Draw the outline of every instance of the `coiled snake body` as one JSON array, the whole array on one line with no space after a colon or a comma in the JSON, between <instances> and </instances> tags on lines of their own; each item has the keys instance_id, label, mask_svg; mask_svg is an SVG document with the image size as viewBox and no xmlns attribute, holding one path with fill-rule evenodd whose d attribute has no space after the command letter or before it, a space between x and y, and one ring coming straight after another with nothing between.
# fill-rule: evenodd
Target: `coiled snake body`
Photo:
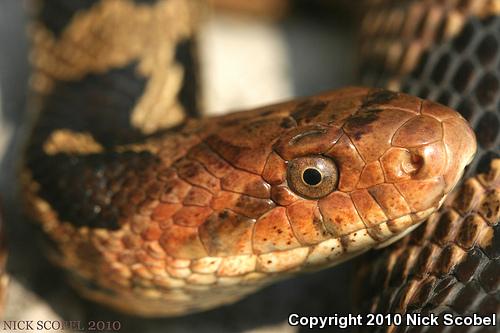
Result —
<instances>
[{"instance_id":1,"label":"coiled snake body","mask_svg":"<svg viewBox=\"0 0 500 333\"><path fill-rule=\"evenodd\" d=\"M33 26L34 103L39 112L29 143L23 173L24 192L29 209L51 241L51 259L70 273L72 282L88 297L127 312L143 315L176 315L206 309L235 300L275 280L303 271L329 266L376 247L382 247L405 235L437 210L457 182L476 151L475 135L461 115L443 105L383 89L347 88L259 109L210 119L189 119L172 128L184 112L196 116L194 73L195 62L192 57L193 36L198 15L197 2L183 0L66 2L62 0L40 2L38 21Z\"/></svg>"}]
</instances>

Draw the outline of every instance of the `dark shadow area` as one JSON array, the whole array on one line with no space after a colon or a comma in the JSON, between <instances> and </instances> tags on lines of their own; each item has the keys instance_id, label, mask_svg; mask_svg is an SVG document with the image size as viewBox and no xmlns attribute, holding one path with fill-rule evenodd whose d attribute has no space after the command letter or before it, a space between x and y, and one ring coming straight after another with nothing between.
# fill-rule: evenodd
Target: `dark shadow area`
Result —
<instances>
[{"instance_id":1,"label":"dark shadow area","mask_svg":"<svg viewBox=\"0 0 500 333\"><path fill-rule=\"evenodd\" d=\"M0 128L9 130L11 139L0 162L0 187L8 208L9 197L15 192L15 183L16 176L14 172L18 158L19 143L21 142L21 126L24 122L26 106L27 89L29 68L28 63L28 45L26 29L27 17L21 1L3 1L0 5L0 41L1 45L0 54L0 108L1 112L0 121L4 122Z\"/></svg>"},{"instance_id":2,"label":"dark shadow area","mask_svg":"<svg viewBox=\"0 0 500 333\"><path fill-rule=\"evenodd\" d=\"M292 15L286 18L281 25L283 30L288 48L288 53L295 96L311 95L323 91L335 89L356 83L355 71L356 59L356 20L351 11L341 6L320 6L318 2L298 1L292 11Z\"/></svg>"}]
</instances>

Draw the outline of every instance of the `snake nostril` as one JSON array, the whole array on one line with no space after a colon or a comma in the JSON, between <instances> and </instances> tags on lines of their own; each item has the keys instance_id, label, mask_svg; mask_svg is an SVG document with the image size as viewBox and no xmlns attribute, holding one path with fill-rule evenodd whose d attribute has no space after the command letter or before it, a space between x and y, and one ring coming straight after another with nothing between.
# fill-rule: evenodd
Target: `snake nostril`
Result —
<instances>
[{"instance_id":1,"label":"snake nostril","mask_svg":"<svg viewBox=\"0 0 500 333\"><path fill-rule=\"evenodd\" d=\"M402 168L405 173L409 175L414 175L423 167L424 163L424 159L422 156L415 154L411 154L410 158L409 159L404 161L402 165Z\"/></svg>"}]
</instances>

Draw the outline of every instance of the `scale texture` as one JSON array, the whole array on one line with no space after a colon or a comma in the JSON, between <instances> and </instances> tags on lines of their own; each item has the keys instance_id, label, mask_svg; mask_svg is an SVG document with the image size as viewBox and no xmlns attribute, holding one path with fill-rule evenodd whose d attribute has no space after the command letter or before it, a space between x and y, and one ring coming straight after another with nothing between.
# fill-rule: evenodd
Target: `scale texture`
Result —
<instances>
[{"instance_id":1,"label":"scale texture","mask_svg":"<svg viewBox=\"0 0 500 333\"><path fill-rule=\"evenodd\" d=\"M457 314L480 313L484 315L500 314L500 301L498 252L500 248L498 222L498 175L500 146L499 139L499 94L500 66L498 1L435 1L373 2L370 13L366 15L364 25L366 39L364 43L363 60L366 71L363 80L403 91L436 101L457 109L472 125L478 139L478 154L465 173L470 179L465 182L461 191L453 195L442 210L403 242L385 251L380 259L367 258L373 271L363 268L361 275L371 282L357 284L363 290L357 297L363 311L410 313L441 313L445 311ZM405 328L389 327L377 331L418 332L437 331L450 332L495 332L495 327ZM381 44L393 45L385 50L380 47L372 51L367 47ZM384 22L380 19L384 14L393 18ZM367 29L375 21L380 23L373 29ZM403 41L396 31L403 31Z\"/></svg>"}]
</instances>

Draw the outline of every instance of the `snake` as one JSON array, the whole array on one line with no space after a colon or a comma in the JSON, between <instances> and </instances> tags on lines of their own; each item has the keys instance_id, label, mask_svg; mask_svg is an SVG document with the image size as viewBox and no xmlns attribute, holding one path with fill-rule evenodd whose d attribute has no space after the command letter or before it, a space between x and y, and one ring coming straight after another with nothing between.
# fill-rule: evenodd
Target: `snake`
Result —
<instances>
[{"instance_id":1,"label":"snake","mask_svg":"<svg viewBox=\"0 0 500 333\"><path fill-rule=\"evenodd\" d=\"M197 101L199 90L197 80L196 35L204 4L188 0L124 0L78 1L53 0L36 2L36 16L31 26L33 74L31 80L33 118L30 137L26 146L21 178L26 209L46 236L48 257L67 272L71 284L85 297L124 312L142 316L178 316L234 302L271 283L302 272L324 269L375 248L385 247L409 233L439 209L474 158L477 147L474 132L464 117L447 106L391 89L349 87L260 108L211 118L203 117Z\"/></svg>"}]
</instances>

